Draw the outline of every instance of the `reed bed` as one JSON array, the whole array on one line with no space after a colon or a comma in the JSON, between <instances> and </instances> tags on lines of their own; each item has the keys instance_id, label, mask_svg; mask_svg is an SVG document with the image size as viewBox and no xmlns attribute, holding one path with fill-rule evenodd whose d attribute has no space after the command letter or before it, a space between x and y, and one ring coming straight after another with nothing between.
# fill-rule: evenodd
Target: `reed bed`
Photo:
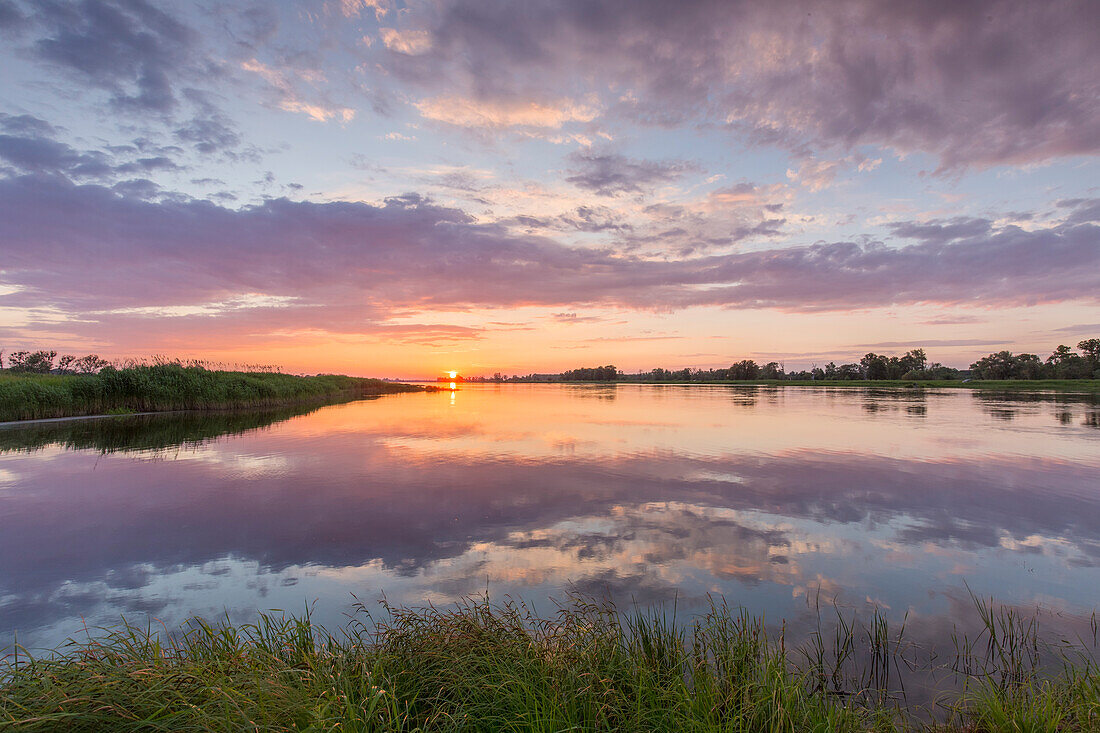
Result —
<instances>
[{"instance_id":1,"label":"reed bed","mask_svg":"<svg viewBox=\"0 0 1100 733\"><path fill-rule=\"evenodd\" d=\"M107 367L95 375L0 375L0 421L52 418L100 414L184 410L213 410L272 407L342 397L354 397L425 390L419 386L337 375L324 375L305 377L265 371L257 372L222 371L177 363L160 363L120 368Z\"/></svg>"},{"instance_id":2,"label":"reed bed","mask_svg":"<svg viewBox=\"0 0 1100 733\"><path fill-rule=\"evenodd\" d=\"M574 598L547 617L520 603L473 599L446 609L385 607L376 618L362 608L338 634L329 633L305 615L265 614L254 624L237 626L194 619L177 631L124 625L69 644L47 658L9 655L0 671L0 730L39 731L452 731L1088 731L1100 728L1100 673L1083 647L1056 646L1056 656L1042 666L1036 627L1014 611L978 601L983 627L975 638L959 639L951 666L962 679L961 690L932 710L908 709L890 682L891 665L908 664L904 628L893 630L879 613L867 623L845 622L794 647L782 631L770 638L761 619L717 601L703 614L683 622L666 609L621 611L610 604ZM855 659L864 659L861 674L850 674Z\"/></svg>"}]
</instances>

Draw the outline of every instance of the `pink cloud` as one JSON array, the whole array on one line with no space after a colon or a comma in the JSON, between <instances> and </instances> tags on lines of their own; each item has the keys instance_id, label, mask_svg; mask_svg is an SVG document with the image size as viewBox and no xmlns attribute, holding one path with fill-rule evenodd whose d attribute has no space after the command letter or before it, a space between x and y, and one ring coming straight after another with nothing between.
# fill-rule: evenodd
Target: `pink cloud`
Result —
<instances>
[{"instance_id":1,"label":"pink cloud","mask_svg":"<svg viewBox=\"0 0 1100 733\"><path fill-rule=\"evenodd\" d=\"M231 210L205 201L173 198L158 202L127 199L102 186L70 184L52 176L0 180L0 239L3 257L3 283L16 288L0 298L0 305L54 309L85 318L96 331L140 318L123 310L236 302L242 297L275 299L279 307L224 308L209 323L223 329L244 328L254 335L314 328L348 333L377 331L392 315L471 307L596 305L665 310L701 305L805 311L840 310L920 303L1011 305L1097 300L1100 289L1100 227L1095 216L1080 221L1091 202L1079 203L1063 223L1030 230L973 220L897 225L902 244L835 242L712 256L644 257L605 248L573 247L544 237L515 235L503 226L478 223L459 209L441 207L414 194L389 199L381 206L347 202L320 204L279 199Z\"/></svg>"}]
</instances>

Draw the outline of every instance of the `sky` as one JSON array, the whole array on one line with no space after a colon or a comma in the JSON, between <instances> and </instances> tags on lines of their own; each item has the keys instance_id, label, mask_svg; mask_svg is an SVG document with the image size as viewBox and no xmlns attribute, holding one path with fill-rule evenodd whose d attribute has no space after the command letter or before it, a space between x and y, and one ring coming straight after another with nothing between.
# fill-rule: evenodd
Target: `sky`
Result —
<instances>
[{"instance_id":1,"label":"sky","mask_svg":"<svg viewBox=\"0 0 1100 733\"><path fill-rule=\"evenodd\" d=\"M706 2L550 0L299 0L295 2L148 2L144 0L0 0L0 347L136 358L154 355L376 376L433 377L443 372L527 374L609 363L624 369L723 367L747 357L800 369L922 346L932 360L959 367L1002 348L1040 354L1100 334L1100 8L1096 2Z\"/></svg>"}]
</instances>

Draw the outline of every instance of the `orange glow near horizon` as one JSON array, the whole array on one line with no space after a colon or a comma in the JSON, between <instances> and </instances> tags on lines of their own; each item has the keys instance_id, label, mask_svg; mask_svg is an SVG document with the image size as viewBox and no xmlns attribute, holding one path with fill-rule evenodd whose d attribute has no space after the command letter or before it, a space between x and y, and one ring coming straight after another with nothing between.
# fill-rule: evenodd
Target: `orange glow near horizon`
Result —
<instances>
[{"instance_id":1,"label":"orange glow near horizon","mask_svg":"<svg viewBox=\"0 0 1100 733\"><path fill-rule=\"evenodd\" d=\"M962 369L989 352L1005 349L1047 355L1061 342L1071 346L1084 337L1057 332L1065 323L1091 323L1096 311L1078 303L1001 309L995 312L979 309L948 311L932 305L909 308L903 314L888 310L791 314L769 309L735 311L703 306L672 313L628 312L594 308L584 311L586 320L562 323L540 308L458 313L442 311L424 315L424 319L480 329L476 337L414 341L321 332L296 333L277 340L229 338L208 331L188 339L166 330L154 344L140 349L137 342L110 351L98 343L30 341L20 348L55 348L59 353L98 353L108 359L149 358L158 353L185 360L197 357L232 369L258 364L273 365L290 374L340 373L353 376L452 381L503 374L555 373L574 368L612 364L628 373L656 368L724 368L742 359L781 362L789 369L857 362L867 352L902 354L909 346L925 348L929 359ZM1022 321L1034 328L1023 339L1017 335Z\"/></svg>"}]
</instances>

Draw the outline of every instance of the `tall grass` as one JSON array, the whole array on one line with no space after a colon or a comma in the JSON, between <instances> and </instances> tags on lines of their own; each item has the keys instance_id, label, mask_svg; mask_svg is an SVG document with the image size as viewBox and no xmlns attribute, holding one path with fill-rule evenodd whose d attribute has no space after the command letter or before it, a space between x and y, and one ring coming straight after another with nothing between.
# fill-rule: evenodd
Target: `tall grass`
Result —
<instances>
[{"instance_id":1,"label":"tall grass","mask_svg":"<svg viewBox=\"0 0 1100 733\"><path fill-rule=\"evenodd\" d=\"M62 417L132 411L200 410L269 407L344 396L360 396L424 390L418 386L336 375L305 377L269 372L242 372L210 370L200 366L187 366L177 363L161 363L116 369L109 367L94 375L0 375L0 421Z\"/></svg>"},{"instance_id":2,"label":"tall grass","mask_svg":"<svg viewBox=\"0 0 1100 733\"><path fill-rule=\"evenodd\" d=\"M716 601L705 614L684 621L662 609L624 612L609 604L574 598L551 616L541 616L522 603L473 600L448 608L386 608L378 618L358 614L340 633L330 634L305 616L261 615L255 624L238 626L195 619L176 632L123 625L43 659L9 657L0 672L0 730L283 731L881 731L927 729L965 731L1022 730L1085 731L1100 727L1100 675L1091 659L1063 657L1066 667L1046 676L1030 666L1029 632L1009 610L986 627L987 665L967 676L963 692L934 724L924 711L908 710L889 695L865 695L841 674L856 645L888 661L903 633L890 631L881 615L861 630L852 623L793 650L783 632L770 638L761 619ZM1002 665L1007 677L987 673Z\"/></svg>"}]
</instances>

